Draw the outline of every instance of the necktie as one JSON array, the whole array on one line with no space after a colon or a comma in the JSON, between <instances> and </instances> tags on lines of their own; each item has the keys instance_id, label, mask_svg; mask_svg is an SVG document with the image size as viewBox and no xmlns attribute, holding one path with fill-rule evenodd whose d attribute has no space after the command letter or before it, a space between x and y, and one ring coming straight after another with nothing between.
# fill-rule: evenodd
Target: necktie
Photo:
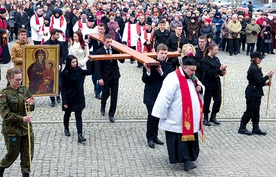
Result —
<instances>
[{"instance_id":1,"label":"necktie","mask_svg":"<svg viewBox=\"0 0 276 177\"><path fill-rule=\"evenodd\" d=\"M110 55L110 49L108 48L106 50L108 55L109 53ZM112 62L112 60L109 61Z\"/></svg>"}]
</instances>

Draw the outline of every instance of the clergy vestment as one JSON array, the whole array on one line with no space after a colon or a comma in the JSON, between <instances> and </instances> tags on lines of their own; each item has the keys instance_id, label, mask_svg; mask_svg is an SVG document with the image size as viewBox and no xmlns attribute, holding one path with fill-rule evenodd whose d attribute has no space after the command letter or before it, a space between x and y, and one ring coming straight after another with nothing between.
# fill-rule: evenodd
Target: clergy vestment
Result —
<instances>
[{"instance_id":1,"label":"clergy vestment","mask_svg":"<svg viewBox=\"0 0 276 177\"><path fill-rule=\"evenodd\" d=\"M171 73L164 79L163 84L156 100L152 111L152 115L160 119L159 122L159 128L166 131L166 140L169 156L170 162L171 164L189 161L195 161L197 158L199 153L198 134L199 131L202 130L202 106L200 102L203 98L203 94L198 94L196 91L196 85L200 85L203 90L204 86L197 79L197 83L188 77L184 72L180 66L177 70ZM193 132L189 135L187 135L188 139L183 140L183 134L186 134L183 131L183 125L187 125L183 120L183 108L182 103L188 102L189 100L182 100L182 93L179 77L183 77L185 78L181 82L185 81L187 86L186 88L187 93L190 93L190 99L191 110L187 112L184 112L184 114L192 114L192 119L187 124L193 127L189 127ZM177 72L179 72L179 76L178 76Z\"/></svg>"}]
</instances>

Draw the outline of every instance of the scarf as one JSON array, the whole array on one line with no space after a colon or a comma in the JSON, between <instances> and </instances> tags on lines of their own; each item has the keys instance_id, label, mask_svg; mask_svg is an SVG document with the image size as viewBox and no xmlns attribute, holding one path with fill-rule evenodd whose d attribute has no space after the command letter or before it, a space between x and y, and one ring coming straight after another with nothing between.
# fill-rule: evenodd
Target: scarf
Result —
<instances>
[{"instance_id":1,"label":"scarf","mask_svg":"<svg viewBox=\"0 0 276 177\"><path fill-rule=\"evenodd\" d=\"M6 30L7 30L7 23L6 19L4 19L0 18L0 28ZM5 32L4 34L2 34L3 47L7 45L7 36Z\"/></svg>"},{"instance_id":2,"label":"scarf","mask_svg":"<svg viewBox=\"0 0 276 177\"><path fill-rule=\"evenodd\" d=\"M42 46L44 44L45 40L45 38L49 35L44 35L45 29L45 27L49 27L45 25L43 25L42 28L43 36L41 42ZM47 33L50 33L50 31L47 31Z\"/></svg>"},{"instance_id":3,"label":"scarf","mask_svg":"<svg viewBox=\"0 0 276 177\"><path fill-rule=\"evenodd\" d=\"M186 77L181 75L180 68L176 70L176 74L177 74L179 80L181 93L182 101L182 141L193 141L195 140L194 135L194 127L192 103L190 92L188 84ZM200 98L199 94L197 93L199 104L200 102L200 127L202 134L202 141L204 141L204 134L202 118L203 110L203 106L202 101ZM198 80L198 78L195 82L195 87Z\"/></svg>"},{"instance_id":4,"label":"scarf","mask_svg":"<svg viewBox=\"0 0 276 177\"><path fill-rule=\"evenodd\" d=\"M44 17L42 16L38 16L37 14L33 14L35 15L35 19L36 25L37 25L41 26L40 25L39 17L42 17L44 20ZM37 30L37 33L39 33L39 30Z\"/></svg>"},{"instance_id":5,"label":"scarf","mask_svg":"<svg viewBox=\"0 0 276 177\"><path fill-rule=\"evenodd\" d=\"M148 32L148 30L145 30L144 33L144 37L145 41L144 48L143 52L152 52L153 48L152 43L154 34L154 30L152 30ZM145 43L148 42L149 40L151 43L152 44L148 45ZM149 34L150 32L150 39L149 37L148 33Z\"/></svg>"}]
</instances>

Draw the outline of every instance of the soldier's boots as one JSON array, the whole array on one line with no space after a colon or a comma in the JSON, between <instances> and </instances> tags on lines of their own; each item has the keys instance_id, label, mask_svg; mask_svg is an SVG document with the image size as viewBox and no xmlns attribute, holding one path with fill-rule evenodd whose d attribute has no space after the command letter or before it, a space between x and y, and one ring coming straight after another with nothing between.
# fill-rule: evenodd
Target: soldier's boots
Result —
<instances>
[{"instance_id":1,"label":"soldier's boots","mask_svg":"<svg viewBox=\"0 0 276 177\"><path fill-rule=\"evenodd\" d=\"M22 177L29 177L29 173L24 173L23 172Z\"/></svg>"},{"instance_id":2,"label":"soldier's boots","mask_svg":"<svg viewBox=\"0 0 276 177\"><path fill-rule=\"evenodd\" d=\"M3 177L4 172L5 168L0 167L0 177Z\"/></svg>"}]
</instances>

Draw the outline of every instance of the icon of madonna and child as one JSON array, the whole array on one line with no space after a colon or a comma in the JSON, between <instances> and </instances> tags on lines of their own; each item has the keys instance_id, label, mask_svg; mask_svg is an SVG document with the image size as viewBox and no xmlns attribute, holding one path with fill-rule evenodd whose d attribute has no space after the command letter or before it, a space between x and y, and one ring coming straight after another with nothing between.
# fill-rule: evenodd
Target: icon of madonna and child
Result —
<instances>
[{"instance_id":1,"label":"icon of madonna and child","mask_svg":"<svg viewBox=\"0 0 276 177\"><path fill-rule=\"evenodd\" d=\"M48 54L47 50L43 49L38 49L34 51L33 50L33 55L34 63L31 64L28 69L27 72L29 80L29 86L28 88L31 94L46 94L53 93L54 89L54 84L55 74L54 70L55 62L51 60L48 60Z\"/></svg>"}]
</instances>

